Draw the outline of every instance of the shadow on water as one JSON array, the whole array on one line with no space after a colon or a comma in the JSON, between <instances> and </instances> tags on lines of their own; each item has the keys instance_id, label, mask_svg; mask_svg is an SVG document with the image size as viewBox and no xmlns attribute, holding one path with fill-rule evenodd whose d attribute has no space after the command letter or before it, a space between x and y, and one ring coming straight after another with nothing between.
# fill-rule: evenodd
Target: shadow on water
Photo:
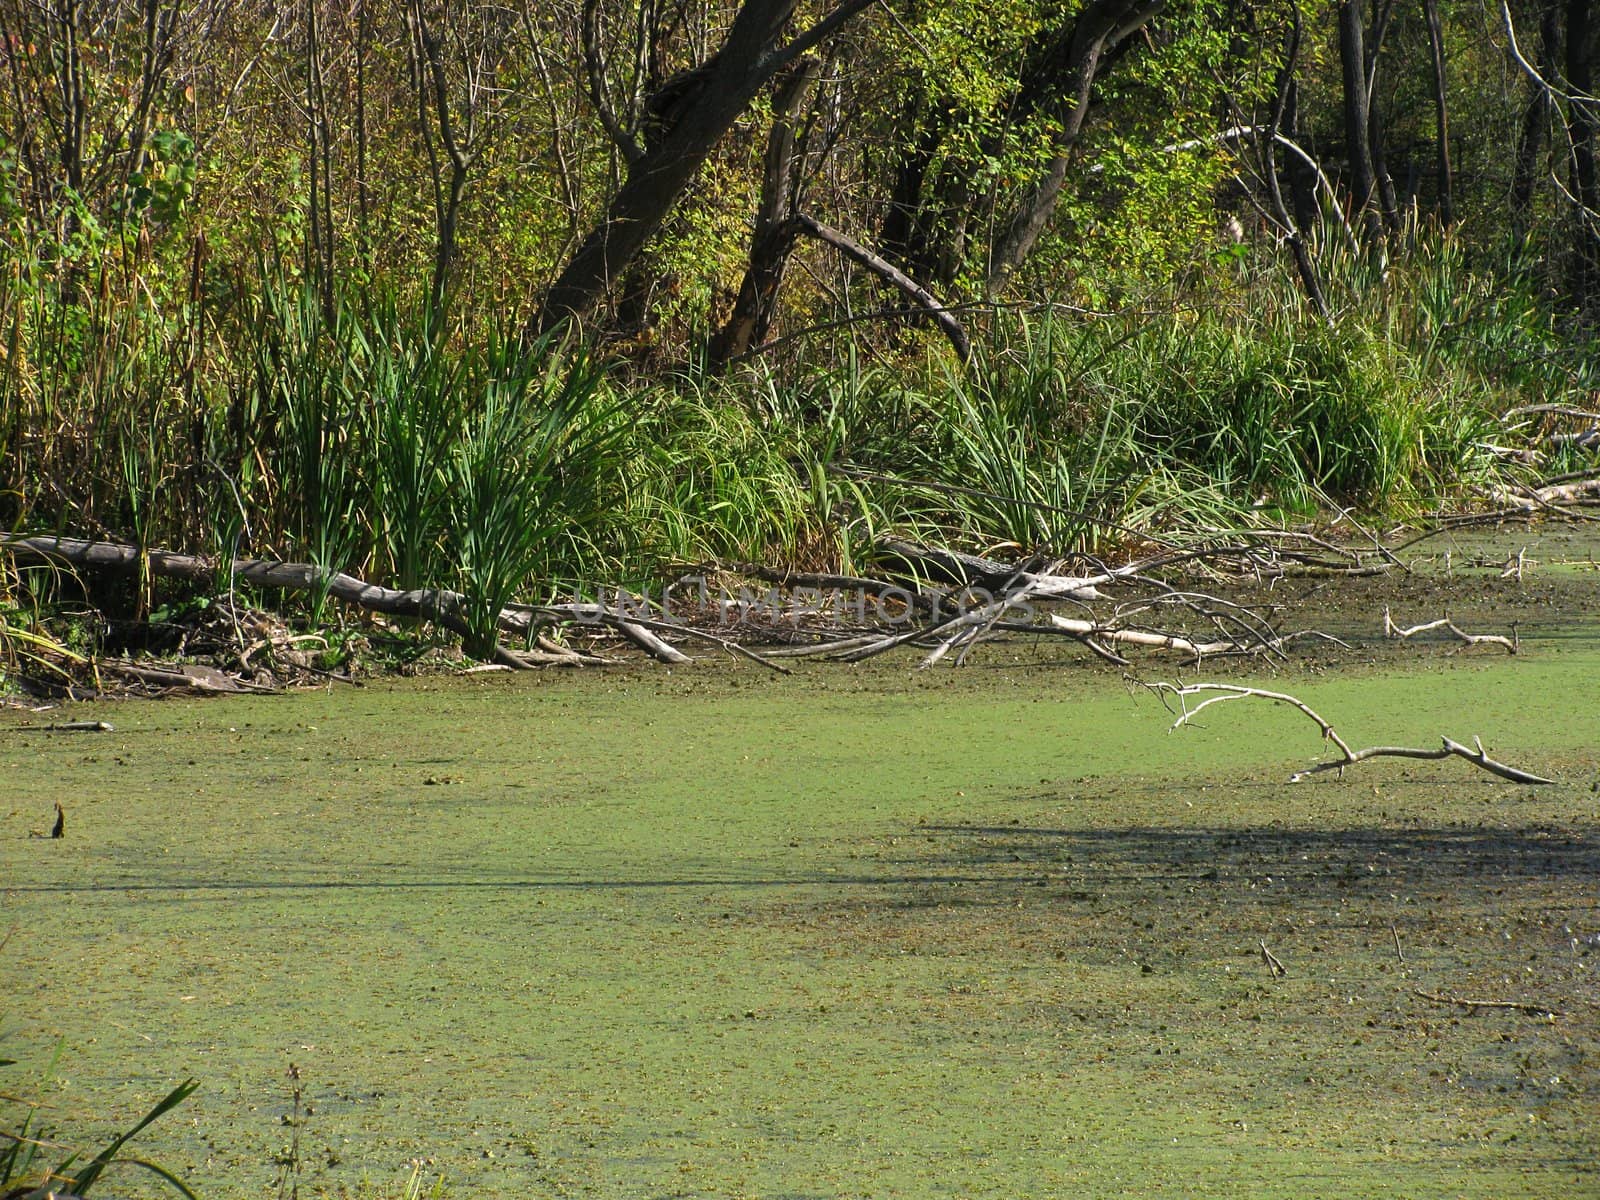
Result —
<instances>
[{"instance_id":1,"label":"shadow on water","mask_svg":"<svg viewBox=\"0 0 1600 1200\"><path fill-rule=\"evenodd\" d=\"M1584 828L1527 827L1516 829L1470 829L1458 827L1299 829L1040 828L1023 826L928 825L920 831L949 839L953 847L944 860L972 865L1010 861L1056 862L1079 857L1125 863L1136 874L1193 873L1197 863L1212 863L1215 870L1252 868L1264 864L1281 864L1285 872L1305 877L1379 862L1396 875L1423 877L1541 876L1600 873L1600 830Z\"/></svg>"},{"instance_id":2,"label":"shadow on water","mask_svg":"<svg viewBox=\"0 0 1600 1200\"><path fill-rule=\"evenodd\" d=\"M1295 885L1302 900L1314 898L1320 884L1330 892L1484 888L1525 881L1571 882L1600 879L1600 830L1588 828L1475 829L1456 827L1305 829L1173 828L1050 828L1004 825L922 825L914 833L923 840L921 852L875 855L878 871L859 860L852 871L798 871L791 875L741 874L713 868L674 875L600 878L506 872L486 864L433 868L428 879L395 872L393 863L346 867L339 877L267 875L80 879L11 883L8 892L50 894L122 893L172 897L270 892L552 891L567 892L844 888L889 890L1014 884L1043 872L1074 876L1101 889L1137 890L1151 884L1270 881Z\"/></svg>"},{"instance_id":3,"label":"shadow on water","mask_svg":"<svg viewBox=\"0 0 1600 1200\"><path fill-rule=\"evenodd\" d=\"M654 879L458 878L415 879L177 880L157 883L69 882L12 885L6 890L15 893L128 893L187 894L199 892L240 893L259 891L450 891L541 890L564 891L638 891L688 889L774 889L853 886L864 887L983 883L993 876L925 873L897 875L798 874L793 877L691 877Z\"/></svg>"},{"instance_id":4,"label":"shadow on water","mask_svg":"<svg viewBox=\"0 0 1600 1200\"><path fill-rule=\"evenodd\" d=\"M1563 905L1593 898L1593 883L1600 878L1600 829L1531 827L1504 829L1450 827L1305 829L1167 828L1079 829L976 825L929 825L918 830L927 839L916 861L930 876L942 868L957 875L1041 886L1055 882L1082 889L1068 898L1144 902L1177 889L1199 899L1210 894L1233 903L1314 905L1319 902L1407 894L1458 898L1485 905L1507 890L1536 884L1548 890L1550 902Z\"/></svg>"}]
</instances>

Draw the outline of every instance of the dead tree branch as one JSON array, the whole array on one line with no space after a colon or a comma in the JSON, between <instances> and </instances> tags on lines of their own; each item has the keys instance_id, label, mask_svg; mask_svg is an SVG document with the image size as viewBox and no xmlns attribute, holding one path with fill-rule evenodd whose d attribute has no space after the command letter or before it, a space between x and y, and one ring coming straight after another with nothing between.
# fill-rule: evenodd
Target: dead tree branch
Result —
<instances>
[{"instance_id":1,"label":"dead tree branch","mask_svg":"<svg viewBox=\"0 0 1600 1200\"><path fill-rule=\"evenodd\" d=\"M1372 758L1393 757L1423 760L1441 760L1452 756L1459 757L1492 774L1515 783L1537 785L1552 784L1556 781L1505 764L1489 757L1476 737L1471 749L1447 737L1441 737L1442 746L1437 749L1379 746L1353 750L1328 721L1299 699L1289 694L1239 685L1222 683L1179 684L1160 682L1144 685L1160 696L1171 712L1173 700L1177 702L1179 715L1170 728L1174 730L1191 723L1207 706L1225 701L1252 698L1286 705L1297 710L1319 726L1324 740L1332 743L1340 753L1340 759L1318 764L1290 776L1289 782L1296 783L1317 774L1335 770L1342 777L1345 768ZM1188 701L1194 696L1207 697L1192 705Z\"/></svg>"},{"instance_id":2,"label":"dead tree branch","mask_svg":"<svg viewBox=\"0 0 1600 1200\"><path fill-rule=\"evenodd\" d=\"M1394 640L1405 640L1417 635L1439 629L1445 630L1467 646L1488 644L1501 646L1512 655L1519 653L1520 645L1513 628L1513 636L1468 634L1455 625L1449 616L1403 629L1393 622L1389 606L1384 607L1384 637Z\"/></svg>"},{"instance_id":3,"label":"dead tree branch","mask_svg":"<svg viewBox=\"0 0 1600 1200\"><path fill-rule=\"evenodd\" d=\"M796 213L792 219L796 228L806 235L833 247L874 275L895 288L910 301L924 310L950 343L960 361L964 363L970 360L972 352L971 343L963 327L949 309L924 287L878 254L849 236L803 213Z\"/></svg>"}]
</instances>

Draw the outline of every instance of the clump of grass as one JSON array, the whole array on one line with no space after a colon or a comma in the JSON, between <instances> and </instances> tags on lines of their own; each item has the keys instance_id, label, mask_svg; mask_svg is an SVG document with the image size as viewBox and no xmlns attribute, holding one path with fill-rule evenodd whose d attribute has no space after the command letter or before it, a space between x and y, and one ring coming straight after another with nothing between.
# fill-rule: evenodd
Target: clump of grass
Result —
<instances>
[{"instance_id":1,"label":"clump of grass","mask_svg":"<svg viewBox=\"0 0 1600 1200\"><path fill-rule=\"evenodd\" d=\"M797 561L812 556L825 535L814 501L803 431L778 416L781 400L774 391L687 378L634 396L630 403L632 419L629 512L634 535L626 550L634 571L647 573L665 563L694 563L712 559Z\"/></svg>"},{"instance_id":2,"label":"clump of grass","mask_svg":"<svg viewBox=\"0 0 1600 1200\"><path fill-rule=\"evenodd\" d=\"M253 408L268 424L251 435L276 449L275 477L262 480L271 497L264 496L271 526L288 532L289 553L333 572L354 566L370 514L362 508L363 411L366 329L342 292L328 304L315 288L286 282L279 268L264 269L259 308L250 321ZM326 592L314 594L311 617L320 622Z\"/></svg>"},{"instance_id":3,"label":"clump of grass","mask_svg":"<svg viewBox=\"0 0 1600 1200\"><path fill-rule=\"evenodd\" d=\"M370 409L370 507L374 517L375 551L398 587L412 590L440 580L447 571L444 535L449 523L449 460L456 433L465 418L464 360L450 353L434 339L409 329L392 298L385 298L374 308L373 333L368 340L367 386Z\"/></svg>"},{"instance_id":4,"label":"clump of grass","mask_svg":"<svg viewBox=\"0 0 1600 1200\"><path fill-rule=\"evenodd\" d=\"M173 1088L139 1120L86 1160L87 1152L64 1147L55 1137L45 1138L38 1119L44 1108L42 1103L6 1096L18 1111L9 1128L0 1130L0 1192L10 1200L41 1200L57 1194L88 1198L102 1177L121 1168L137 1168L159 1179L164 1186L191 1200L195 1200L192 1190L163 1166L127 1153L128 1144L143 1130L182 1103L199 1085L191 1079ZM46 1159L47 1153L65 1149L65 1156L51 1166ZM16 1065L14 1060L0 1058L0 1068ZM62 1051L59 1045L50 1067L52 1071Z\"/></svg>"},{"instance_id":5,"label":"clump of grass","mask_svg":"<svg viewBox=\"0 0 1600 1200\"><path fill-rule=\"evenodd\" d=\"M1038 329L1023 324L1016 344L981 352L965 377L949 376L930 401L930 415L940 434L924 451L916 470L947 485L942 494L958 501L959 514L985 537L1060 556L1098 551L1125 516L1140 477L1148 470L1134 441L1137 407L1114 395L1091 396L1082 386L1082 365L1071 351L1083 349L1080 339L1068 343L1048 321Z\"/></svg>"},{"instance_id":6,"label":"clump of grass","mask_svg":"<svg viewBox=\"0 0 1600 1200\"><path fill-rule=\"evenodd\" d=\"M593 557L609 523L623 429L617 404L597 363L581 351L571 352L549 338L525 352L511 339L496 339L470 360L462 381L469 400L445 465L451 558L462 589L469 598L467 652L483 658L493 651L498 613L521 589L557 578L564 569Z\"/></svg>"}]
</instances>

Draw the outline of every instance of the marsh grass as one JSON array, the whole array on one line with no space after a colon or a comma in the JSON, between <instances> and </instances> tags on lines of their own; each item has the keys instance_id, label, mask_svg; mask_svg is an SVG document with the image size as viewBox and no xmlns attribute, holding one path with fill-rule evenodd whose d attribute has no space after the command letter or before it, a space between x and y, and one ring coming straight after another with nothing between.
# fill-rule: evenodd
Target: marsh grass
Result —
<instances>
[{"instance_id":1,"label":"marsh grass","mask_svg":"<svg viewBox=\"0 0 1600 1200\"><path fill-rule=\"evenodd\" d=\"M620 410L596 361L581 352L568 353L557 341L546 339L525 353L512 339L494 339L464 377L463 418L445 464L450 559L469 600L467 652L484 658L494 650L498 613L519 591L558 576L565 565L596 555L615 508L614 486L621 469L618 452L624 431Z\"/></svg>"},{"instance_id":2,"label":"marsh grass","mask_svg":"<svg viewBox=\"0 0 1600 1200\"><path fill-rule=\"evenodd\" d=\"M808 568L862 569L878 536L890 532L1015 553L1091 554L1253 521L1302 521L1347 506L1398 518L1462 499L1508 470L1484 446L1511 438L1498 414L1531 401L1588 403L1600 370L1517 262L1475 263L1449 238L1422 231L1387 265L1330 245L1324 252L1334 323L1311 313L1282 265L1239 273L1226 300L1196 307L1176 294L1137 313L1107 317L994 314L972 362L959 370L943 353L844 341L813 359L753 363L722 379L697 370L641 378L569 342L521 345L512 316L465 311L437 316L385 287L319 289L274 259L232 288L229 308L209 313L198 267L183 285L133 255L93 274L18 262L1 278L0 505L5 525L120 538L138 545L298 558L406 588L454 587L494 604L585 585L646 583L685 563L759 559ZM161 601L147 581L132 592L139 613ZM1576 470L1594 456L1572 447L1558 460Z\"/></svg>"},{"instance_id":3,"label":"marsh grass","mask_svg":"<svg viewBox=\"0 0 1600 1200\"><path fill-rule=\"evenodd\" d=\"M695 563L711 559L805 559L824 532L813 495L806 430L784 418L780 393L770 377L745 390L714 381L681 380L630 398L631 487L627 505L636 536L624 550L632 571L648 570L653 563Z\"/></svg>"},{"instance_id":4,"label":"marsh grass","mask_svg":"<svg viewBox=\"0 0 1600 1200\"><path fill-rule=\"evenodd\" d=\"M373 444L370 467L375 539L397 586L410 590L441 578L446 564L442 535L448 521L449 482L446 468L455 432L462 419L462 361L447 354L429 337L407 335L393 298L385 298L374 311L368 374Z\"/></svg>"},{"instance_id":5,"label":"marsh grass","mask_svg":"<svg viewBox=\"0 0 1600 1200\"><path fill-rule=\"evenodd\" d=\"M366 355L366 330L344 295L337 295L328 306L313 288L286 283L280 267L264 268L259 310L250 324L253 408L271 424L265 438L277 448L276 524L289 534L289 552L331 572L355 565L368 514L362 510L361 463L364 380L359 373ZM327 593L323 590L312 594L312 621L320 623Z\"/></svg>"}]
</instances>

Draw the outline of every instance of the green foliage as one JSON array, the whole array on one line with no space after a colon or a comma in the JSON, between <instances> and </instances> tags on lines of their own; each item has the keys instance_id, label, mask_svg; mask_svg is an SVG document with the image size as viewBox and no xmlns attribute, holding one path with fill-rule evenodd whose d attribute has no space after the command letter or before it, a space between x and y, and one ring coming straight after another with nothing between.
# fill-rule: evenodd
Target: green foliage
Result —
<instances>
[{"instance_id":1,"label":"green foliage","mask_svg":"<svg viewBox=\"0 0 1600 1200\"><path fill-rule=\"evenodd\" d=\"M667 565L723 557L847 567L890 530L1038 551L1102 553L1190 525L1313 513L1327 502L1415 512L1502 472L1480 446L1506 437L1493 418L1529 402L1588 401L1600 354L1551 289L1554 200L1539 198L1517 251L1486 221L1521 105L1462 82L1504 59L1481 17L1445 5L1453 100L1464 106L1462 224L1446 237L1416 217L1380 248L1352 248L1338 226L1308 232L1336 321L1310 315L1282 251L1261 223L1237 243L1217 234L1224 209L1250 217L1250 178L1218 130L1257 119L1272 94L1287 12L1184 0L1105 64L1053 223L1013 284L1031 318L963 305L978 353L959 369L920 327L863 320L886 301L881 281L802 240L783 284L776 346L720 383L684 369L725 311L745 258L769 111L761 97L616 286L582 344L521 346L526 311L615 195L629 164L593 114L587 82L557 68L580 35L567 10L512 28L494 18L453 28L445 67L453 114L474 139L450 310L425 312L444 160L422 140L402 16L384 0L364 33L354 10L322 13L330 146L317 158L306 138L304 28L276 38L249 7L221 12L158 84L138 154L121 105L137 95L138 28L117 26L84 65L96 161L78 188L26 139L61 130L55 93L12 91L0 100L0 525L119 537L139 545L298 558L407 588L460 587L477 599L475 649L486 649L494 606L567 583L643 582ZM881 249L952 303L980 296L993 237L1054 152L1068 102L1052 72L1081 5L957 2L876 10L836 38L801 120L798 204ZM706 58L734 9L688 9L671 20L630 1L599 12L618 119L629 129L649 88ZM1421 18L1397 10L1378 77L1397 140L1429 137ZM1337 60L1322 13L1308 13L1299 126L1308 146L1335 122ZM323 194L322 258L308 254L312 164ZM188 78L238 81L224 106ZM476 60L471 30L494 27L498 41ZM65 51L41 25L38 64ZM136 608L163 601L141 580ZM1573 448L1556 465L1589 463Z\"/></svg>"},{"instance_id":2,"label":"green foliage","mask_svg":"<svg viewBox=\"0 0 1600 1200\"><path fill-rule=\"evenodd\" d=\"M150 136L146 162L142 169L132 172L129 177L128 216L135 219L141 217L166 225L174 224L184 213L192 197L198 174L197 152L193 138L180 130L168 128L155 130Z\"/></svg>"}]
</instances>

